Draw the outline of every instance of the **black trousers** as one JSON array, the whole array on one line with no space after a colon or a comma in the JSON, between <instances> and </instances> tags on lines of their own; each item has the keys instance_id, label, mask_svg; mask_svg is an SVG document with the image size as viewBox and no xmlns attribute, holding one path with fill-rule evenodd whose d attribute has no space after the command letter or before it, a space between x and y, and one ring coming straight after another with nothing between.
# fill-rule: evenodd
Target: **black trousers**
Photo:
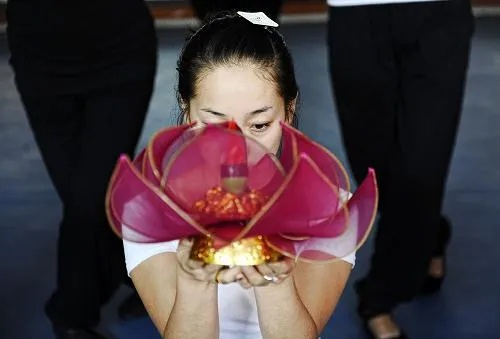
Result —
<instances>
[{"instance_id":1,"label":"black trousers","mask_svg":"<svg viewBox=\"0 0 500 339\"><path fill-rule=\"evenodd\" d=\"M276 21L280 13L282 5L284 0L209 0L211 1L203 0L191 0L191 3L198 18L202 20L209 14L221 11L230 10L238 10L254 12L263 12L272 19Z\"/></svg>"},{"instance_id":2,"label":"black trousers","mask_svg":"<svg viewBox=\"0 0 500 339\"><path fill-rule=\"evenodd\" d=\"M390 312L395 306L416 296L427 274L430 261L437 245L436 241L442 220L441 213L445 184L459 123L470 50L470 41L474 25L469 0L451 0L447 1L370 6L330 7L328 29L329 60L332 85L345 148L352 171L358 183L366 175L368 167L374 167L379 179L380 201L380 216L369 274L356 285L362 308L372 314Z\"/></svg>"},{"instance_id":3,"label":"black trousers","mask_svg":"<svg viewBox=\"0 0 500 339\"><path fill-rule=\"evenodd\" d=\"M143 126L153 88L154 76L153 72L149 78L144 78L77 94L45 96L35 96L25 93L21 84L27 81L18 82L18 89L44 162L62 203L62 219L59 230L57 262L57 287L46 307L49 318L60 326L77 328L95 326L99 320L101 306L108 301L119 286L126 278L122 241L110 230L105 213L105 194L110 177L118 156L122 153L133 154Z\"/></svg>"}]
</instances>

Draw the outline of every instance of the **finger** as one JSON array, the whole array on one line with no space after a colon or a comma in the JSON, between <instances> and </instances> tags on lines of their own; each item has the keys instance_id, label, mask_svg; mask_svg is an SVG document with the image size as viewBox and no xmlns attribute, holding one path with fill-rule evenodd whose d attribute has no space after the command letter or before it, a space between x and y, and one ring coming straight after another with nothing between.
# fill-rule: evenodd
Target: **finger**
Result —
<instances>
[{"instance_id":1,"label":"finger","mask_svg":"<svg viewBox=\"0 0 500 339\"><path fill-rule=\"evenodd\" d=\"M215 284L219 284L220 282L220 275L224 269L222 266L220 269L214 272L211 276L211 277L210 281Z\"/></svg>"},{"instance_id":2,"label":"finger","mask_svg":"<svg viewBox=\"0 0 500 339\"><path fill-rule=\"evenodd\" d=\"M255 267L255 268L262 276L266 281L271 282L276 282L278 278L276 272L274 272L267 264L263 264Z\"/></svg>"},{"instance_id":3,"label":"finger","mask_svg":"<svg viewBox=\"0 0 500 339\"><path fill-rule=\"evenodd\" d=\"M186 262L186 266L191 269L194 270L202 268L204 268L205 265L204 262L196 260L191 259L187 259Z\"/></svg>"},{"instance_id":4,"label":"finger","mask_svg":"<svg viewBox=\"0 0 500 339\"><path fill-rule=\"evenodd\" d=\"M198 280L208 282L216 283L220 283L220 278L219 276L226 270L226 266L211 265L210 266L206 266L196 269L192 270L193 274L195 275Z\"/></svg>"},{"instance_id":5,"label":"finger","mask_svg":"<svg viewBox=\"0 0 500 339\"><path fill-rule=\"evenodd\" d=\"M252 286L249 282L247 278L245 276L240 269L240 273L238 273L236 277L237 281L237 282L242 288L247 289L251 288Z\"/></svg>"},{"instance_id":6,"label":"finger","mask_svg":"<svg viewBox=\"0 0 500 339\"><path fill-rule=\"evenodd\" d=\"M212 273L207 272L204 268L197 269L191 271L191 275L195 277L195 279L200 281L207 282L217 283L221 282L218 280L220 280L219 276L224 269L221 267L220 269Z\"/></svg>"},{"instance_id":7,"label":"finger","mask_svg":"<svg viewBox=\"0 0 500 339\"><path fill-rule=\"evenodd\" d=\"M179 259L179 264L183 270L193 276L196 280L205 281L214 281L214 276L217 272L226 267L218 265L206 264L201 261L188 259L183 262Z\"/></svg>"},{"instance_id":8,"label":"finger","mask_svg":"<svg viewBox=\"0 0 500 339\"><path fill-rule=\"evenodd\" d=\"M253 287L246 279L247 278L243 278L239 280L238 281L238 282L241 287L245 289L249 289Z\"/></svg>"},{"instance_id":9,"label":"finger","mask_svg":"<svg viewBox=\"0 0 500 339\"><path fill-rule=\"evenodd\" d=\"M217 265L209 264L205 264L204 263L203 268L208 274L212 274L222 269L224 269L228 267L226 266Z\"/></svg>"},{"instance_id":10,"label":"finger","mask_svg":"<svg viewBox=\"0 0 500 339\"><path fill-rule=\"evenodd\" d=\"M179 265L182 270L195 278L196 280L205 281L209 280L211 275L213 274L213 270L211 271L207 271L203 265L191 260L187 260L189 261L183 262L179 261Z\"/></svg>"},{"instance_id":11,"label":"finger","mask_svg":"<svg viewBox=\"0 0 500 339\"><path fill-rule=\"evenodd\" d=\"M268 285L270 281L266 280L257 270L257 269L252 266L242 266L241 270L245 278L246 278L250 285L255 286L263 286Z\"/></svg>"},{"instance_id":12,"label":"finger","mask_svg":"<svg viewBox=\"0 0 500 339\"><path fill-rule=\"evenodd\" d=\"M238 281L238 276L240 275L241 271L239 267L234 267L230 268L226 268L216 273L216 278L215 280L219 283L223 284L227 284L232 283Z\"/></svg>"},{"instance_id":13,"label":"finger","mask_svg":"<svg viewBox=\"0 0 500 339\"><path fill-rule=\"evenodd\" d=\"M190 250L192 246L194 241L192 239L184 238L186 239L181 239L179 242L178 249L185 250Z\"/></svg>"},{"instance_id":14,"label":"finger","mask_svg":"<svg viewBox=\"0 0 500 339\"><path fill-rule=\"evenodd\" d=\"M267 264L268 267L277 275L289 274L293 269L294 267L294 261L289 259L284 260Z\"/></svg>"},{"instance_id":15,"label":"finger","mask_svg":"<svg viewBox=\"0 0 500 339\"><path fill-rule=\"evenodd\" d=\"M179 243L177 250L177 256L178 260L182 262L186 262L190 257L192 242L188 240L184 239L181 239Z\"/></svg>"},{"instance_id":16,"label":"finger","mask_svg":"<svg viewBox=\"0 0 500 339\"><path fill-rule=\"evenodd\" d=\"M178 267L186 274L194 280L201 281L206 281L206 273L204 273L202 269L198 269L196 270L190 269L184 266L179 264Z\"/></svg>"}]
</instances>

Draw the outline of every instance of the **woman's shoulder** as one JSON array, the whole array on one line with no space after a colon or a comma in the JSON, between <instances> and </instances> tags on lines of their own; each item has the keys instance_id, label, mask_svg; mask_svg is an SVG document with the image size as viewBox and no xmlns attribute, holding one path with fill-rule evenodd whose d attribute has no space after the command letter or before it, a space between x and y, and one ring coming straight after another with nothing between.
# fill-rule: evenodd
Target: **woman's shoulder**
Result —
<instances>
[{"instance_id":1,"label":"woman's shoulder","mask_svg":"<svg viewBox=\"0 0 500 339\"><path fill-rule=\"evenodd\" d=\"M176 252L178 245L179 241L177 240L165 242L153 243L139 243L128 241L124 239L123 242L125 258L126 265L128 274L136 267L144 261L149 258L155 255L163 253L171 253Z\"/></svg>"}]
</instances>

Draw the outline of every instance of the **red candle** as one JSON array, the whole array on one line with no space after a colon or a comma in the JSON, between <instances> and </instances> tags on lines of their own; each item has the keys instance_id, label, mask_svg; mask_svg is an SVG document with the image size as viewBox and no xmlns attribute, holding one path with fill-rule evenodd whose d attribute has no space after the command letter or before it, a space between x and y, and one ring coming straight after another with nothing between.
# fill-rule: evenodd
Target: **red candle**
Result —
<instances>
[{"instance_id":1,"label":"red candle","mask_svg":"<svg viewBox=\"0 0 500 339\"><path fill-rule=\"evenodd\" d=\"M227 156L225 161L221 166L221 179L222 187L227 191L231 193L240 195L247 190L246 184L248 175L247 152L246 141L235 121L232 120L227 123L227 128L231 131L228 135L227 142Z\"/></svg>"}]
</instances>

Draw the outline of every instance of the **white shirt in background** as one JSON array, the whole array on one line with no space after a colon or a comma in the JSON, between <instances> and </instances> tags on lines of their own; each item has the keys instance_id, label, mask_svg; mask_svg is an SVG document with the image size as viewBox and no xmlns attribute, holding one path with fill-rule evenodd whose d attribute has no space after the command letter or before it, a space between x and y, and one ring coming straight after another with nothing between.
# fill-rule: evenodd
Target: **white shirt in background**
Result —
<instances>
[{"instance_id":1,"label":"white shirt in background","mask_svg":"<svg viewBox=\"0 0 500 339\"><path fill-rule=\"evenodd\" d=\"M335 6L339 7L346 6L352 6L369 5L392 4L408 3L419 2L443 1L448 1L446 0L327 0L327 5L336 7Z\"/></svg>"}]
</instances>

